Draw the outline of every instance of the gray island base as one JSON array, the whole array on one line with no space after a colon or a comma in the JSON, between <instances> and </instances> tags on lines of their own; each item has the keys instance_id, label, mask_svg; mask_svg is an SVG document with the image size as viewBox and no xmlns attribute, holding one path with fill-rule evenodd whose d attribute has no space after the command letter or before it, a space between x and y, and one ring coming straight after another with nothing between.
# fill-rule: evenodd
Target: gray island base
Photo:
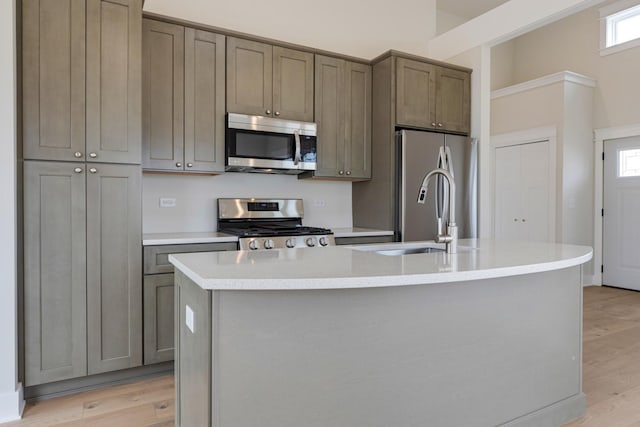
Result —
<instances>
[{"instance_id":1,"label":"gray island base","mask_svg":"<svg viewBox=\"0 0 640 427\"><path fill-rule=\"evenodd\" d=\"M251 427L390 427L557 426L585 413L585 397L581 389L581 344L582 300L581 267L582 260L569 267L531 273L464 281L335 289L227 290L205 289L178 269L176 273L176 375L177 397L176 426Z\"/></svg>"}]
</instances>

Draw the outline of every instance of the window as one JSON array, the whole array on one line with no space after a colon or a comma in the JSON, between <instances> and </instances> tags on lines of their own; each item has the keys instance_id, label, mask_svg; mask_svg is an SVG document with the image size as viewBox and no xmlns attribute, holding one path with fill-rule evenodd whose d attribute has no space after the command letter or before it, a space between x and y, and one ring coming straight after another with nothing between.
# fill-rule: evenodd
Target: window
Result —
<instances>
[{"instance_id":1,"label":"window","mask_svg":"<svg viewBox=\"0 0 640 427\"><path fill-rule=\"evenodd\" d=\"M622 0L604 8L600 9L601 20L601 54L605 55L633 47L640 46L640 0Z\"/></svg>"},{"instance_id":2,"label":"window","mask_svg":"<svg viewBox=\"0 0 640 427\"><path fill-rule=\"evenodd\" d=\"M631 149L629 150L623 150L619 151L619 155L618 174L619 177L636 177L640 176L640 149Z\"/></svg>"}]
</instances>

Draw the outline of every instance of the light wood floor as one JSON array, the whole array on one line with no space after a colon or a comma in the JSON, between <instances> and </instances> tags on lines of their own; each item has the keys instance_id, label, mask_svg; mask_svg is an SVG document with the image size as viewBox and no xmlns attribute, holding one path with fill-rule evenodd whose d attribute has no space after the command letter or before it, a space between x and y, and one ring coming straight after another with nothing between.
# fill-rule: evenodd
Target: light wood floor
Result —
<instances>
[{"instance_id":1,"label":"light wood floor","mask_svg":"<svg viewBox=\"0 0 640 427\"><path fill-rule=\"evenodd\" d=\"M563 427L640 427L640 292L636 292L600 287L589 287L584 290L584 322L583 389L587 396L587 412L584 417ZM174 383L172 375L158 378L28 404L22 421L0 425L1 427L26 426L67 426L168 427L174 425Z\"/></svg>"}]
</instances>

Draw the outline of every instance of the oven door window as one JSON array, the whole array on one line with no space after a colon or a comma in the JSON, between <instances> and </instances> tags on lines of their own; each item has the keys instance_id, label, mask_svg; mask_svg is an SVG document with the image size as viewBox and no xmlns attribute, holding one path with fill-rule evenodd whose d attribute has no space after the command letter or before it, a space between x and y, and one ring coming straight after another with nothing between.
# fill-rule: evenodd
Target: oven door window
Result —
<instances>
[{"instance_id":1,"label":"oven door window","mask_svg":"<svg viewBox=\"0 0 640 427\"><path fill-rule=\"evenodd\" d=\"M287 135L264 132L255 132L239 130L232 130L233 135L231 139L233 146L232 152L234 157L267 159L280 160L293 160L295 152L295 144L293 135Z\"/></svg>"}]
</instances>

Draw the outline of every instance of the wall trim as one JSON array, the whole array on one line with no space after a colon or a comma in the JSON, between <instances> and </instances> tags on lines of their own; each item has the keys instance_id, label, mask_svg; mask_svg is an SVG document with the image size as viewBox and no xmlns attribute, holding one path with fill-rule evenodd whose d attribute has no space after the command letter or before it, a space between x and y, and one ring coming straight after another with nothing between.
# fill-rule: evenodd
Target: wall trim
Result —
<instances>
[{"instance_id":1,"label":"wall trim","mask_svg":"<svg viewBox=\"0 0 640 427\"><path fill-rule=\"evenodd\" d=\"M511 95L550 85L557 83L564 82L577 84L589 87L596 87L597 81L590 77L569 71L562 71L518 84L495 90L491 92L491 99L494 99Z\"/></svg>"},{"instance_id":2,"label":"wall trim","mask_svg":"<svg viewBox=\"0 0 640 427\"><path fill-rule=\"evenodd\" d=\"M17 388L14 392L6 393L0 395L0 423L18 420L21 419L24 410L25 404L23 393L23 388L22 383L18 383Z\"/></svg>"},{"instance_id":3,"label":"wall trim","mask_svg":"<svg viewBox=\"0 0 640 427\"><path fill-rule=\"evenodd\" d=\"M629 137L640 136L640 123L629 125L596 129L594 131L594 157L595 161L594 188L594 252L593 259L594 269L593 284L602 285L602 272L596 267L603 264L603 221L601 213L601 209L603 209L603 194L604 190L602 153L604 152L604 141Z\"/></svg>"},{"instance_id":4,"label":"wall trim","mask_svg":"<svg viewBox=\"0 0 640 427\"><path fill-rule=\"evenodd\" d=\"M558 204L557 197L558 192L557 187L557 128L554 126L541 127L501 134L492 135L490 142L491 152L490 159L491 163L490 167L491 173L491 199L489 216L491 219L491 238L495 238L495 163L496 149L511 146L528 144L545 141L549 141L549 160L550 182L551 185L550 196L551 203L548 210L550 230L550 235L553 236L553 241L557 240L557 217L556 213Z\"/></svg>"}]
</instances>

